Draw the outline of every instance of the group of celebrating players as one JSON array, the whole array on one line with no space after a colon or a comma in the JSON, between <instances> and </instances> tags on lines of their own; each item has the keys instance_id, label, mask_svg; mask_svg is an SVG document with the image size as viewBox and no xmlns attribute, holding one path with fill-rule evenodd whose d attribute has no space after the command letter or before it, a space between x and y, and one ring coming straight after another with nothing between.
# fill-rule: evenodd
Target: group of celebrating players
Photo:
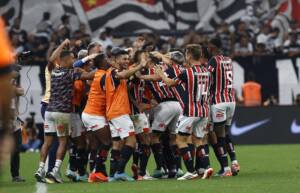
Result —
<instances>
[{"instance_id":1,"label":"group of celebrating players","mask_svg":"<svg viewBox=\"0 0 300 193\"><path fill-rule=\"evenodd\" d=\"M69 164L66 174L69 178L75 181L104 182L144 180L151 180L161 178L177 178L177 180L208 179L213 175L213 170L210 166L209 151L209 143L212 147L222 169L216 175L223 177L237 175L240 169L228 131L235 109L235 101L233 85L233 76L231 59L221 54L221 43L219 39L211 39L207 46L194 44L187 45L184 50L174 49L165 55L154 50L152 45L147 45L142 37L138 37L135 41L133 48L124 49L119 47L114 47L109 56L103 53L101 45L95 42L90 44L87 49L75 53L68 48L70 41L66 40L54 50L49 59L46 71L47 88L45 98L49 97L43 101L44 117L44 143L41 149L39 167L34 176L38 182L57 183L63 183L60 173L60 169L67 150L69 149ZM54 167L47 173L45 162L51 146L57 135L59 143L56 153L56 159ZM154 157L156 167L151 176L147 170L147 166L151 151ZM125 173L125 169L131 157L133 161L131 168L133 173L133 177ZM109 174L106 170L106 162L109 155L110 165ZM187 171L182 172L181 163L182 159ZM91 172L87 175L87 164ZM228 154L231 161L231 166L228 160Z\"/></svg>"}]
</instances>

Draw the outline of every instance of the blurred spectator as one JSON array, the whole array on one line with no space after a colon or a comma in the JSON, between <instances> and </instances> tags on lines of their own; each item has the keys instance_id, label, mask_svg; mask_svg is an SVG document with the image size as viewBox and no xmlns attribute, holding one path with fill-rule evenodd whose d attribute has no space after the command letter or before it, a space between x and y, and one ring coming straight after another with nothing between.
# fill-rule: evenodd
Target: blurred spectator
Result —
<instances>
[{"instance_id":1,"label":"blurred spectator","mask_svg":"<svg viewBox=\"0 0 300 193\"><path fill-rule=\"evenodd\" d=\"M256 45L254 54L257 56L261 56L270 54L270 52L266 49L266 45L263 43L257 43Z\"/></svg>"},{"instance_id":2,"label":"blurred spectator","mask_svg":"<svg viewBox=\"0 0 300 193\"><path fill-rule=\"evenodd\" d=\"M123 43L119 46L125 49L126 48L128 48L132 46L132 41L128 38L124 38Z\"/></svg>"},{"instance_id":3,"label":"blurred spectator","mask_svg":"<svg viewBox=\"0 0 300 193\"><path fill-rule=\"evenodd\" d=\"M100 43L104 49L104 51L107 47L108 46L113 46L112 38L111 34L112 30L111 28L107 28L103 29L100 29L99 34L99 39L95 40Z\"/></svg>"},{"instance_id":4,"label":"blurred spectator","mask_svg":"<svg viewBox=\"0 0 300 193\"><path fill-rule=\"evenodd\" d=\"M22 151L28 151L32 152L40 150L39 149L41 144L41 140L37 138L38 134L38 130L35 125L35 124L32 119L33 118L27 118L25 124L23 128L23 131L26 133L23 133L23 141L24 139L22 146Z\"/></svg>"},{"instance_id":5,"label":"blurred spectator","mask_svg":"<svg viewBox=\"0 0 300 193\"><path fill-rule=\"evenodd\" d=\"M272 95L262 104L265 106L274 106L278 105L278 101L276 97L273 95Z\"/></svg>"},{"instance_id":6,"label":"blurred spectator","mask_svg":"<svg viewBox=\"0 0 300 193\"><path fill-rule=\"evenodd\" d=\"M235 41L239 42L241 38L245 36L249 38L252 38L252 34L251 30L247 29L247 26L245 22L241 21L240 21L238 25L237 30L235 36Z\"/></svg>"},{"instance_id":7,"label":"blurred spectator","mask_svg":"<svg viewBox=\"0 0 300 193\"><path fill-rule=\"evenodd\" d=\"M38 32L42 32L47 33L50 38L50 34L53 30L52 25L51 19L50 21L51 15L49 12L44 12L43 15L43 17L41 21L40 22L39 24L38 22L36 29L37 27L36 31Z\"/></svg>"},{"instance_id":8,"label":"blurred spectator","mask_svg":"<svg viewBox=\"0 0 300 193\"><path fill-rule=\"evenodd\" d=\"M279 34L280 30L278 28L274 28L273 30L272 28L271 35L269 41L269 48L271 51L272 52L277 53L281 53L282 51L282 43L281 43L282 41L279 36Z\"/></svg>"},{"instance_id":9,"label":"blurred spectator","mask_svg":"<svg viewBox=\"0 0 300 193\"><path fill-rule=\"evenodd\" d=\"M295 105L300 106L300 94L297 94L296 99L295 97L294 103Z\"/></svg>"},{"instance_id":10,"label":"blurred spectator","mask_svg":"<svg viewBox=\"0 0 300 193\"><path fill-rule=\"evenodd\" d=\"M201 37L195 32L194 31L190 31L182 38L184 38L183 45L184 46L188 44L199 43L200 43L200 41Z\"/></svg>"},{"instance_id":11,"label":"blurred spectator","mask_svg":"<svg viewBox=\"0 0 300 193\"><path fill-rule=\"evenodd\" d=\"M234 49L234 55L237 56L249 56L253 54L253 46L251 42L249 42L249 38L246 36L241 36L240 41L235 44Z\"/></svg>"},{"instance_id":12,"label":"blurred spectator","mask_svg":"<svg viewBox=\"0 0 300 193\"><path fill-rule=\"evenodd\" d=\"M287 34L286 35L286 39L288 39L289 32L290 33L294 33L299 34L300 30L298 24L299 23L295 20L292 20L290 23L290 27Z\"/></svg>"},{"instance_id":13,"label":"blurred spectator","mask_svg":"<svg viewBox=\"0 0 300 193\"><path fill-rule=\"evenodd\" d=\"M70 20L70 16L66 14L65 13L62 17L61 15L61 23L58 28L58 29L61 33L61 38L63 38L63 40L67 38L69 39L71 36L72 28L71 30Z\"/></svg>"},{"instance_id":14,"label":"blurred spectator","mask_svg":"<svg viewBox=\"0 0 300 193\"><path fill-rule=\"evenodd\" d=\"M228 56L230 55L232 51L232 47L233 43L232 44L233 38L232 34L229 29L229 25L227 23L223 23L219 29L217 33L217 36L221 39L222 45L224 47L222 47L224 55Z\"/></svg>"},{"instance_id":15,"label":"blurred spectator","mask_svg":"<svg viewBox=\"0 0 300 193\"><path fill-rule=\"evenodd\" d=\"M252 32L257 33L259 30L259 21L258 19L254 14L253 6L252 5L248 5L246 9L246 15L244 15L241 17L241 21L245 22L246 25L248 30L250 30Z\"/></svg>"},{"instance_id":16,"label":"blurred spectator","mask_svg":"<svg viewBox=\"0 0 300 193\"><path fill-rule=\"evenodd\" d=\"M14 38L19 40L18 41L18 42L23 45L27 43L27 32L25 30L21 29L21 22L20 18L16 18L14 21L14 22L9 31L9 36L12 40Z\"/></svg>"},{"instance_id":17,"label":"blurred spectator","mask_svg":"<svg viewBox=\"0 0 300 193\"><path fill-rule=\"evenodd\" d=\"M296 33L289 33L289 39L284 42L284 51L283 49L284 54L286 54L290 57L299 56L300 54L300 42L298 40L298 34Z\"/></svg>"},{"instance_id":18,"label":"blurred spectator","mask_svg":"<svg viewBox=\"0 0 300 193\"><path fill-rule=\"evenodd\" d=\"M270 28L270 26L268 25L264 25L262 28L261 32L258 35L256 39L256 42L260 44L264 44L266 47L266 48L271 50L270 46L271 46L269 42L271 37Z\"/></svg>"},{"instance_id":19,"label":"blurred spectator","mask_svg":"<svg viewBox=\"0 0 300 193\"><path fill-rule=\"evenodd\" d=\"M247 82L245 82L242 86L242 90L244 105L247 106L260 106L262 102L261 89L261 85L257 82L255 80L255 75L252 71L251 73L249 73Z\"/></svg>"}]
</instances>

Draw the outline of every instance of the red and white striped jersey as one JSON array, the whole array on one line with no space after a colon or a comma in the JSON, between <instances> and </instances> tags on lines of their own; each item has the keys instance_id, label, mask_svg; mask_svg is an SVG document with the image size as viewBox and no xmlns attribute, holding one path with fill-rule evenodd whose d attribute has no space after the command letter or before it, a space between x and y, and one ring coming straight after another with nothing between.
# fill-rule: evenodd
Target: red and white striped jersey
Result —
<instances>
[{"instance_id":1,"label":"red and white striped jersey","mask_svg":"<svg viewBox=\"0 0 300 193\"><path fill-rule=\"evenodd\" d=\"M184 115L190 117L208 117L209 113L209 103L208 98L210 83L210 74L204 66L196 65L194 67L188 68L181 73L175 80L176 80L177 84L181 84L184 83L184 85L185 89L183 94L181 95L185 105L184 106Z\"/></svg>"},{"instance_id":2,"label":"red and white striped jersey","mask_svg":"<svg viewBox=\"0 0 300 193\"><path fill-rule=\"evenodd\" d=\"M231 58L223 56L224 55L218 55L211 58L208 63L208 69L212 74L212 85L210 91L210 96L211 104L217 104L227 102L233 102L235 101L235 97L233 85L233 69L232 62Z\"/></svg>"}]
</instances>

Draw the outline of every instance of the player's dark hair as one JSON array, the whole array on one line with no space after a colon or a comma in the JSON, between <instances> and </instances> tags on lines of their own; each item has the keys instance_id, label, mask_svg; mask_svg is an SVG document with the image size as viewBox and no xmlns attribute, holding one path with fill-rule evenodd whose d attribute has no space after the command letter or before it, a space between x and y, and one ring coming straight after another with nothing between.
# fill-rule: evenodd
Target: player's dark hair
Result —
<instances>
[{"instance_id":1,"label":"player's dark hair","mask_svg":"<svg viewBox=\"0 0 300 193\"><path fill-rule=\"evenodd\" d=\"M211 56L208 51L208 50L207 46L201 46L202 56L203 57L207 59L209 59Z\"/></svg>"},{"instance_id":2,"label":"player's dark hair","mask_svg":"<svg viewBox=\"0 0 300 193\"><path fill-rule=\"evenodd\" d=\"M220 49L222 48L222 43L220 39L218 38L214 38L209 41L209 42L215 46L216 47Z\"/></svg>"},{"instance_id":3,"label":"player's dark hair","mask_svg":"<svg viewBox=\"0 0 300 193\"><path fill-rule=\"evenodd\" d=\"M141 50L137 50L134 54L132 62L135 63L139 63L141 54L145 52Z\"/></svg>"},{"instance_id":4,"label":"player's dark hair","mask_svg":"<svg viewBox=\"0 0 300 193\"><path fill-rule=\"evenodd\" d=\"M186 46L186 53L191 54L191 55L194 60L199 60L201 57L201 46L197 44L190 44Z\"/></svg>"},{"instance_id":5,"label":"player's dark hair","mask_svg":"<svg viewBox=\"0 0 300 193\"><path fill-rule=\"evenodd\" d=\"M99 69L102 63L105 58L105 56L103 53L98 55L93 59L94 66L98 68Z\"/></svg>"}]
</instances>

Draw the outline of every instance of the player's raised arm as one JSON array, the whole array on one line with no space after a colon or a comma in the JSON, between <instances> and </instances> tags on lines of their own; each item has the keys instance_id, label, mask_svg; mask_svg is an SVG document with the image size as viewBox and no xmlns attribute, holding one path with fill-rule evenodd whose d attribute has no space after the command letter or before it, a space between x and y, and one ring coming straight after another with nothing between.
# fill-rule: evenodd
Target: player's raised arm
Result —
<instances>
[{"instance_id":1,"label":"player's raised arm","mask_svg":"<svg viewBox=\"0 0 300 193\"><path fill-rule=\"evenodd\" d=\"M158 66L156 68L155 66L155 71L157 75L159 75L164 82L165 82L167 86L173 86L177 85L177 84L176 80L171 79L166 76L162 69Z\"/></svg>"},{"instance_id":2,"label":"player's raised arm","mask_svg":"<svg viewBox=\"0 0 300 193\"><path fill-rule=\"evenodd\" d=\"M69 39L65 39L53 52L49 58L49 62L54 63L57 58L59 58L60 54L65 47L70 44L70 40Z\"/></svg>"}]
</instances>

